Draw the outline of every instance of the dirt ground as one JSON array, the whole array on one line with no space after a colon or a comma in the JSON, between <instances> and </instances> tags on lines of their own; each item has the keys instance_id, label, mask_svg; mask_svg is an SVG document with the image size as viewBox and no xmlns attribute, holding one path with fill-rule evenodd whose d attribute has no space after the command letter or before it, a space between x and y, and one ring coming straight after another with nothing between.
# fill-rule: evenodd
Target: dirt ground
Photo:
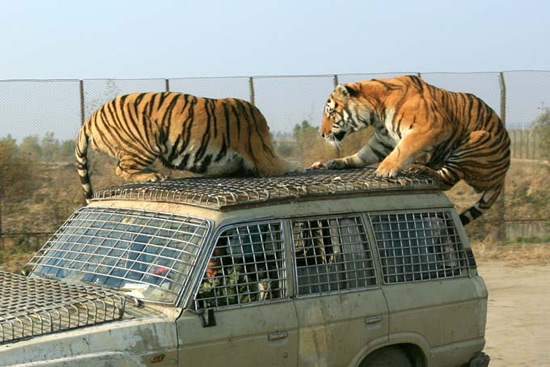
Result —
<instances>
[{"instance_id":1,"label":"dirt ground","mask_svg":"<svg viewBox=\"0 0 550 367\"><path fill-rule=\"evenodd\" d=\"M484 351L491 356L490 367L514 367L519 366L542 367L550 367L550 265L517 265L513 262L507 261L489 261L478 261L479 272L484 279L489 291L488 317L486 332L486 346Z\"/></svg>"}]
</instances>

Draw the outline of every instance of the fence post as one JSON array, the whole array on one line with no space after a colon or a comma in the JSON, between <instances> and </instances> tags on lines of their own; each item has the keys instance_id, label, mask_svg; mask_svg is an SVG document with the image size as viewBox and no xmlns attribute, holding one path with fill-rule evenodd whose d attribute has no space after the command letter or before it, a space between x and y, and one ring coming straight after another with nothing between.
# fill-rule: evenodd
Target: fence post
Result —
<instances>
[{"instance_id":1,"label":"fence post","mask_svg":"<svg viewBox=\"0 0 550 367\"><path fill-rule=\"evenodd\" d=\"M505 84L504 73L500 71L499 76L500 91L501 96L500 111L501 119L504 124L506 124L506 86Z\"/></svg>"},{"instance_id":2,"label":"fence post","mask_svg":"<svg viewBox=\"0 0 550 367\"><path fill-rule=\"evenodd\" d=\"M336 86L339 84L338 77L335 73L335 75L333 75L333 85L336 90Z\"/></svg>"},{"instance_id":3,"label":"fence post","mask_svg":"<svg viewBox=\"0 0 550 367\"><path fill-rule=\"evenodd\" d=\"M169 79L167 79L169 78L165 79L165 86L166 92L170 92L170 90Z\"/></svg>"},{"instance_id":4,"label":"fence post","mask_svg":"<svg viewBox=\"0 0 550 367\"><path fill-rule=\"evenodd\" d=\"M2 227L2 214L3 196L3 191L2 182L0 182L0 249L3 249Z\"/></svg>"},{"instance_id":5,"label":"fence post","mask_svg":"<svg viewBox=\"0 0 550 367\"><path fill-rule=\"evenodd\" d=\"M80 80L80 100L81 118L81 125L84 125L85 119L85 108L84 91L84 87L83 80Z\"/></svg>"},{"instance_id":6,"label":"fence post","mask_svg":"<svg viewBox=\"0 0 550 367\"><path fill-rule=\"evenodd\" d=\"M506 224L505 220L506 202L506 185L504 182L504 186L500 195L496 203L497 217L497 240L502 241L506 240ZM500 114L501 120L506 129L506 86L503 72L499 72L500 96L501 94Z\"/></svg>"},{"instance_id":7,"label":"fence post","mask_svg":"<svg viewBox=\"0 0 550 367\"><path fill-rule=\"evenodd\" d=\"M255 105L255 97L254 88L253 77L249 77L249 85L250 99L250 103L253 105Z\"/></svg>"}]
</instances>

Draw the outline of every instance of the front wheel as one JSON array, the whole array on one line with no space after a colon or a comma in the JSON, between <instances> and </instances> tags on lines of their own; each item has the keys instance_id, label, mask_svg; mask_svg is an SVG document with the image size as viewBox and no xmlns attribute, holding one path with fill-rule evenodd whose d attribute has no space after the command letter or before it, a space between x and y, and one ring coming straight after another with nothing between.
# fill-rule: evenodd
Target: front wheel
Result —
<instances>
[{"instance_id":1,"label":"front wheel","mask_svg":"<svg viewBox=\"0 0 550 367\"><path fill-rule=\"evenodd\" d=\"M409 357L401 348L397 347L388 347L376 351L371 354L361 363L360 367L414 367Z\"/></svg>"}]
</instances>

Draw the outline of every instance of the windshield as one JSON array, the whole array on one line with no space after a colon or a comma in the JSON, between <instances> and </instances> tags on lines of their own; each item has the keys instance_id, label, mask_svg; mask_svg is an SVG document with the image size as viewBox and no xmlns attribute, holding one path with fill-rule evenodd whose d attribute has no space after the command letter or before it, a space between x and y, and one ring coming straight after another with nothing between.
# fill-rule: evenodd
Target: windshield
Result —
<instances>
[{"instance_id":1,"label":"windshield","mask_svg":"<svg viewBox=\"0 0 550 367\"><path fill-rule=\"evenodd\" d=\"M70 282L81 282L107 286L127 292L131 296L164 303L175 303L180 290L187 285L188 276L195 264L197 255L209 228L209 222L205 219L132 209L118 208L86 207L79 210L72 215L34 257L29 264L33 269L33 274L40 276L51 277Z\"/></svg>"}]
</instances>

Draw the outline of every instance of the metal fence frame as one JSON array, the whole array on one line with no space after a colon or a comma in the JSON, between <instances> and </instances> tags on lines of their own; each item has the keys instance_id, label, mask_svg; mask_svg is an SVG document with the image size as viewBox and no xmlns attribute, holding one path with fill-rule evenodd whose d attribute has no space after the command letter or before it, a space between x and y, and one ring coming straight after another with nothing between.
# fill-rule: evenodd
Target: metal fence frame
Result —
<instances>
[{"instance_id":1,"label":"metal fence frame","mask_svg":"<svg viewBox=\"0 0 550 367\"><path fill-rule=\"evenodd\" d=\"M92 79L20 79L0 80L0 88L12 83L16 84L43 83L49 84L60 83L65 83L63 90L75 97L74 102L67 100L67 105L71 105L74 112L79 111L80 124L84 123L95 101L92 97L95 85L104 81L119 86L129 85L133 88L133 82L152 85L159 91L166 91L177 90L178 86L199 85L213 83L216 88L223 89L223 85L239 80L239 93L255 105L262 96L262 85L265 93L266 82L271 81L271 85L277 85L276 80L285 80L286 85L299 84L299 80L322 78L328 89L340 83L345 83L349 81L392 76L404 74L413 74L425 79L438 78L460 81L465 80L471 84L473 78L495 78L494 91L498 80L499 101L492 97L493 107L498 110L502 121L506 124L508 120L509 110L515 96L517 101L518 94L513 91L517 89L518 79L523 89L522 93L537 92L537 88L541 86L544 94L550 82L546 81L550 74L550 70L510 70L497 72L399 72L365 73L324 74L302 75L267 75L245 76L215 77L172 78ZM512 142L512 159L521 159L538 160L542 158L539 151L540 145L537 140L537 136L528 129L509 129ZM0 185L0 238L8 236L16 236L21 234L9 233L2 233L2 189ZM27 92L23 89L17 91L24 96ZM55 98L63 98L61 91ZM46 235L39 233L26 234L27 235ZM503 200L496 205L504 205ZM324 99L319 102L324 104ZM439 84L427 81L431 84ZM498 211L504 213L504 210Z\"/></svg>"},{"instance_id":2,"label":"metal fence frame","mask_svg":"<svg viewBox=\"0 0 550 367\"><path fill-rule=\"evenodd\" d=\"M207 78L205 79L242 78L248 78L249 90L249 102L255 105L255 92L254 81L258 79L279 78L302 78L325 77L331 77L335 88L339 83L339 76L356 76L388 74L402 74L393 72L391 73L358 73L336 74L323 74L301 75L272 75L250 76L217 77ZM499 72L499 81L501 97L500 113L501 119L505 124L506 118L506 86L504 74L506 72ZM85 113L86 100L84 83L87 81L98 80L105 80L103 79L80 79L79 81L80 102L81 114L81 123L83 124L86 118ZM170 79L201 79L203 78L197 77L195 78L168 78L164 79L165 85L165 91L170 92ZM109 80L160 80L159 78L147 78L143 79L106 79ZM405 74L414 74L420 77L424 74L431 74L415 72L413 73L402 73ZM43 80L4 80L7 81L45 81ZM61 80L64 81L77 81L73 79ZM432 73L435 74L445 74L443 73ZM456 75L461 73L452 73ZM466 74L473 74L471 73L463 73Z\"/></svg>"}]
</instances>

